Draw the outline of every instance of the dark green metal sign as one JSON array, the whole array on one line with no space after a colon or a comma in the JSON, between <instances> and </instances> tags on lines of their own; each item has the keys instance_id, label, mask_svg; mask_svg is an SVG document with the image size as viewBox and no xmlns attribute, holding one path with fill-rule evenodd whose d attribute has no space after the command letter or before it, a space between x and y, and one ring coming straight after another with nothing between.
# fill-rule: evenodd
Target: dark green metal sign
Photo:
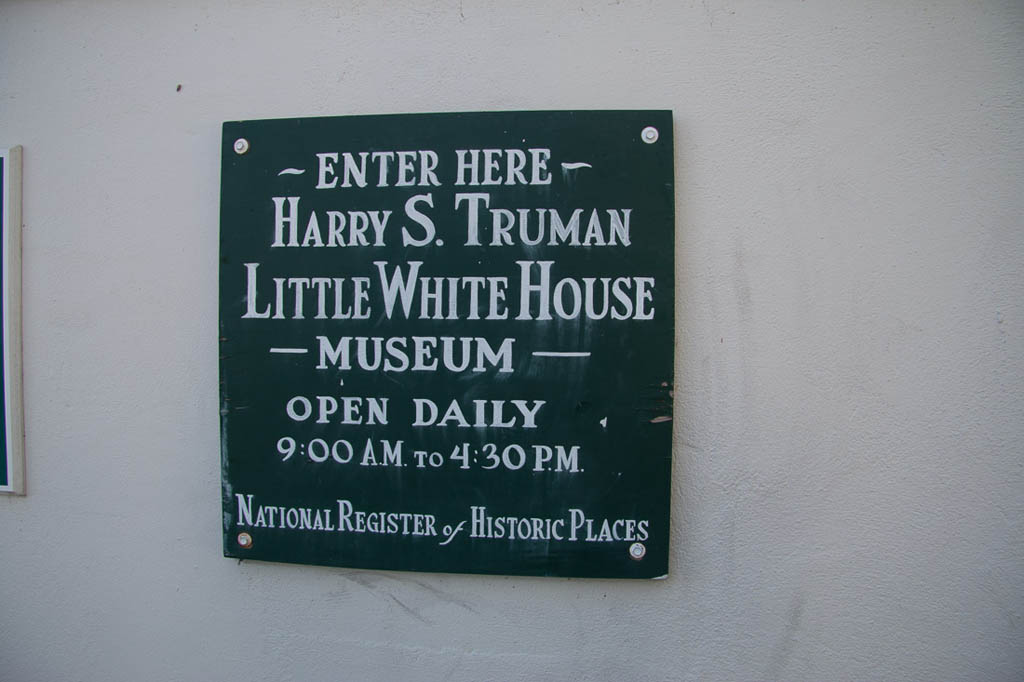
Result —
<instances>
[{"instance_id":1,"label":"dark green metal sign","mask_svg":"<svg viewBox=\"0 0 1024 682\"><path fill-rule=\"evenodd\" d=\"M402 570L628 578L661 577L668 571L673 355L673 161L670 111L581 111L400 115L246 121L224 123L222 157L220 319L224 555L274 561Z\"/></svg>"}]
</instances>

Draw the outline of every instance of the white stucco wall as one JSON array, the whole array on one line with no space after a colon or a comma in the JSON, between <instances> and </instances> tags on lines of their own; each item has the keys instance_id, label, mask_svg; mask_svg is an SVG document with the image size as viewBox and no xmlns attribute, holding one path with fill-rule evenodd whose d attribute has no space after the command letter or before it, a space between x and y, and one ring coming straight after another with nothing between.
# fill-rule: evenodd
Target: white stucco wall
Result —
<instances>
[{"instance_id":1,"label":"white stucco wall","mask_svg":"<svg viewBox=\"0 0 1024 682\"><path fill-rule=\"evenodd\" d=\"M24 354L28 497L0 499L0 680L854 680L1019 680L1024 671L1024 9L1020 2L620 2L416 3L284 3L36 2L0 4L0 146L24 145ZM313 115L556 108L671 108L676 128L678 302L673 549L670 579L648 583L371 572L227 560L221 557L218 430L217 277L220 123L225 120Z\"/></svg>"}]
</instances>

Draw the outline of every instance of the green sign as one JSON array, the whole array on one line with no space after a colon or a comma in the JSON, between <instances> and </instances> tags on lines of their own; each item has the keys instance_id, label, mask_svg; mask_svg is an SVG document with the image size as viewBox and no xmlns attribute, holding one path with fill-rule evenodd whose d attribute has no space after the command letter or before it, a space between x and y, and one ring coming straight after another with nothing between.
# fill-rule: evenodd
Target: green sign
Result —
<instances>
[{"instance_id":1,"label":"green sign","mask_svg":"<svg viewBox=\"0 0 1024 682\"><path fill-rule=\"evenodd\" d=\"M668 574L673 368L674 206L672 120L669 111L565 111L362 116L228 122L223 127L220 274L220 349L224 555L274 561L399 570L623 578L656 578Z\"/></svg>"}]
</instances>

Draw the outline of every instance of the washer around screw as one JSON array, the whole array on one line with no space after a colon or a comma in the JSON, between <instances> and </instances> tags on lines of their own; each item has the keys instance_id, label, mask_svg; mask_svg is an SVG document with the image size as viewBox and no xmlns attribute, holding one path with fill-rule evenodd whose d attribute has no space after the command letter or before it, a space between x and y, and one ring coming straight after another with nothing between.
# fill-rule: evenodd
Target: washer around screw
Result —
<instances>
[{"instance_id":1,"label":"washer around screw","mask_svg":"<svg viewBox=\"0 0 1024 682\"><path fill-rule=\"evenodd\" d=\"M652 126L648 126L643 129L641 133L642 141L648 144L652 144L658 140L659 136L658 130Z\"/></svg>"},{"instance_id":2,"label":"washer around screw","mask_svg":"<svg viewBox=\"0 0 1024 682\"><path fill-rule=\"evenodd\" d=\"M645 545L639 542L631 544L628 551L631 558L638 561L644 558L646 551Z\"/></svg>"},{"instance_id":3,"label":"washer around screw","mask_svg":"<svg viewBox=\"0 0 1024 682\"><path fill-rule=\"evenodd\" d=\"M244 138L238 138L234 143L233 148L236 153L240 155L246 153L249 149L249 142Z\"/></svg>"},{"instance_id":4,"label":"washer around screw","mask_svg":"<svg viewBox=\"0 0 1024 682\"><path fill-rule=\"evenodd\" d=\"M244 549L248 549L252 547L253 542L253 538L249 533L245 532L240 532L237 537L237 541L240 547Z\"/></svg>"}]
</instances>

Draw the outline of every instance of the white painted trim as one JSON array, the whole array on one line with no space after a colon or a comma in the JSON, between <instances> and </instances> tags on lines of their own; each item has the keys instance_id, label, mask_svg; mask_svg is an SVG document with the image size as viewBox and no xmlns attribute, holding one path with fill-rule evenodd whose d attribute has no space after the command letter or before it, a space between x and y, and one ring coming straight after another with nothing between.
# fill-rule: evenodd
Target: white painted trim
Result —
<instances>
[{"instance_id":1,"label":"white painted trim","mask_svg":"<svg viewBox=\"0 0 1024 682\"><path fill-rule=\"evenodd\" d=\"M25 495L24 454L24 427L22 382L21 288L22 174L22 147L17 146L0 150L0 158L4 159L2 232L3 250L2 307L3 311L3 358L6 460L10 485L0 486L0 493Z\"/></svg>"}]
</instances>

